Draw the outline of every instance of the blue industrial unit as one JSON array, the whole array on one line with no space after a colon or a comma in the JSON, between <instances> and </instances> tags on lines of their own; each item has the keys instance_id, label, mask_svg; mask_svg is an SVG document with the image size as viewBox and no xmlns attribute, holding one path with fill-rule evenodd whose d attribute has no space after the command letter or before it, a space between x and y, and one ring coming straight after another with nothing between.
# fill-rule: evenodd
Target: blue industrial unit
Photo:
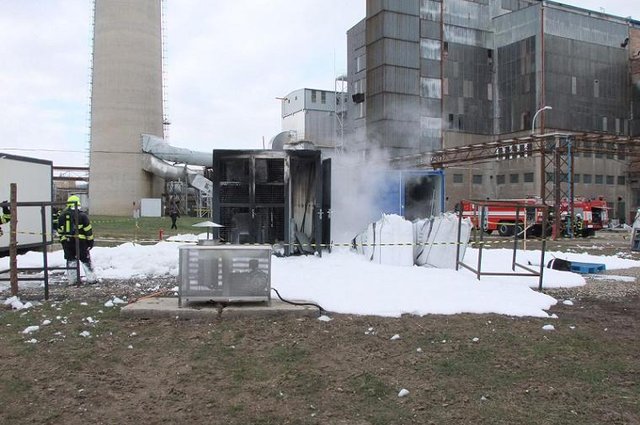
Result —
<instances>
[{"instance_id":1,"label":"blue industrial unit","mask_svg":"<svg viewBox=\"0 0 640 425\"><path fill-rule=\"evenodd\" d=\"M377 200L377 204L381 211L387 214L396 214L404 217L409 220L428 217L442 213L444 209L445 196L444 185L444 172L440 170L392 170L384 173L379 182L380 191Z\"/></svg>"}]
</instances>

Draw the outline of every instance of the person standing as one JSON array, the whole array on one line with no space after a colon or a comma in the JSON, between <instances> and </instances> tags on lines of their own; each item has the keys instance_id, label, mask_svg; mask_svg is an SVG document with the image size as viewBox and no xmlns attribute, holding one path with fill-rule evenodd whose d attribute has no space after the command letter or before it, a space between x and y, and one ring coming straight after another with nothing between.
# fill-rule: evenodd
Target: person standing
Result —
<instances>
[{"instance_id":1,"label":"person standing","mask_svg":"<svg viewBox=\"0 0 640 425\"><path fill-rule=\"evenodd\" d=\"M177 204L178 203L172 202L169 211L169 215L172 221L171 229L177 229L177 227L176 222L178 217L180 217L179 210Z\"/></svg>"},{"instance_id":2,"label":"person standing","mask_svg":"<svg viewBox=\"0 0 640 425\"><path fill-rule=\"evenodd\" d=\"M97 282L97 278L93 270L90 254L90 250L94 247L94 237L91 223L88 215L81 208L79 196L72 195L68 198L66 207L60 214L58 218L57 229L64 252L64 257L67 262L67 276L70 284L75 284L78 277L76 273L78 260L81 262L87 278L87 283L92 284ZM78 240L78 252L76 252L76 237Z\"/></svg>"},{"instance_id":3,"label":"person standing","mask_svg":"<svg viewBox=\"0 0 640 425\"><path fill-rule=\"evenodd\" d=\"M4 224L9 222L11 217L10 213L10 209L9 205L4 205L0 213L0 225ZM4 235L3 234L2 227L0 227L0 236ZM7 200L3 201L3 204L7 204Z\"/></svg>"}]
</instances>

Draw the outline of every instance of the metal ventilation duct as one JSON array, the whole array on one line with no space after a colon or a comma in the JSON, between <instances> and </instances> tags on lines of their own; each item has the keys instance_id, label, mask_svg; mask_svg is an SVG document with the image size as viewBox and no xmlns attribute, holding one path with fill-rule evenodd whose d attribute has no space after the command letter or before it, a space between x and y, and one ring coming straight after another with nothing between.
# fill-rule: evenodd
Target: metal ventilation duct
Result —
<instances>
[{"instance_id":1,"label":"metal ventilation duct","mask_svg":"<svg viewBox=\"0 0 640 425\"><path fill-rule=\"evenodd\" d=\"M169 145L164 139L148 134L142 134L142 148L143 152L148 153L163 160L185 164L209 167L213 166L212 152L198 152L183 148L179 148Z\"/></svg>"}]
</instances>

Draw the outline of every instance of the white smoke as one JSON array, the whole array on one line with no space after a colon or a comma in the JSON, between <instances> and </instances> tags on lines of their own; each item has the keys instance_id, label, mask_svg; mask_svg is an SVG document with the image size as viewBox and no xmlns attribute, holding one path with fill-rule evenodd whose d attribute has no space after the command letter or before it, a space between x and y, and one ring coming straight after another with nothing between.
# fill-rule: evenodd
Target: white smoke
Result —
<instances>
[{"instance_id":1,"label":"white smoke","mask_svg":"<svg viewBox=\"0 0 640 425\"><path fill-rule=\"evenodd\" d=\"M332 158L331 233L334 243L346 243L351 241L356 234L364 230L369 223L379 220L382 215L379 205L381 188L384 183L385 175L391 169L385 156L380 153L370 155L365 158L361 154L340 154Z\"/></svg>"}]
</instances>

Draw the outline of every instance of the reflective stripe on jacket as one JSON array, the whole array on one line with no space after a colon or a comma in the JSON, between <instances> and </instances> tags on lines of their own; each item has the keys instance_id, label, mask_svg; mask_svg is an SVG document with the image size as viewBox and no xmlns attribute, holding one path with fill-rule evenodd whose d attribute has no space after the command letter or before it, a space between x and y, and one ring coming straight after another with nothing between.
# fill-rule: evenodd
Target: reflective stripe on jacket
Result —
<instances>
[{"instance_id":1,"label":"reflective stripe on jacket","mask_svg":"<svg viewBox=\"0 0 640 425\"><path fill-rule=\"evenodd\" d=\"M63 242L77 235L78 239L83 240L94 240L92 228L88 215L84 212L80 210L75 210L71 208L67 208L59 215L58 219L57 232L60 238L60 241ZM77 219L75 219L76 213L77 215ZM77 229L75 229L76 223L77 225Z\"/></svg>"}]
</instances>

